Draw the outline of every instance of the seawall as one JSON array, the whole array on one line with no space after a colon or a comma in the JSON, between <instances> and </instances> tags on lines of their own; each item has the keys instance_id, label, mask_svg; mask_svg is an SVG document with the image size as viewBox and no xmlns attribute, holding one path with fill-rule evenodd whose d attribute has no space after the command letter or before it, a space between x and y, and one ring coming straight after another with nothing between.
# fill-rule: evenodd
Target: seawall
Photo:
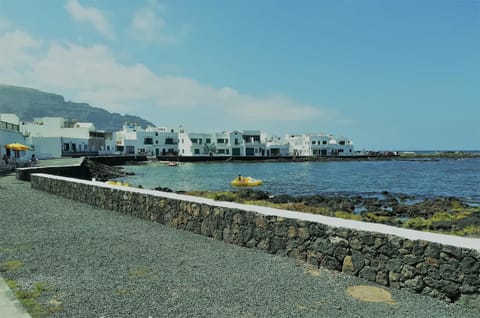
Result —
<instances>
[{"instance_id":1,"label":"seawall","mask_svg":"<svg viewBox=\"0 0 480 318\"><path fill-rule=\"evenodd\" d=\"M158 191L111 185L104 183L43 174L31 174L31 187L82 202L101 208L112 210L186 230L237 245L263 250L270 253L293 257L310 264L358 276L381 285L397 288L406 288L414 292L449 301L457 301L466 305L480 308L480 239L467 238L415 231L378 224L374 224L277 209L239 204Z\"/></svg>"},{"instance_id":2,"label":"seawall","mask_svg":"<svg viewBox=\"0 0 480 318\"><path fill-rule=\"evenodd\" d=\"M62 165L40 166L36 166L16 169L16 178L25 181L30 181L30 175L34 173L42 173L88 180L93 178L102 179L113 179L123 175L117 170L113 166L124 165L129 162L143 162L149 160L144 156L135 156L131 155L123 156L111 155L113 156L103 156L81 157L78 159L78 163L74 164Z\"/></svg>"}]
</instances>

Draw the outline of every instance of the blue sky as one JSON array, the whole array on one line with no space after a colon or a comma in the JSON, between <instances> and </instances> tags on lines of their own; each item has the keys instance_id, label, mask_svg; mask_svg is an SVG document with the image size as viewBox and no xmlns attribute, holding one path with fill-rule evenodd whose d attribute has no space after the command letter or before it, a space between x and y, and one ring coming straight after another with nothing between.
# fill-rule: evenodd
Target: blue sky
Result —
<instances>
[{"instance_id":1,"label":"blue sky","mask_svg":"<svg viewBox=\"0 0 480 318\"><path fill-rule=\"evenodd\" d=\"M358 149L385 150L438 149L480 149L480 1L407 0L403 1L241 0L116 1L98 0L0 0L0 83L31 87L63 95L68 100L83 102L115 112L139 115L163 127L177 128L181 125L189 131L211 132L235 129L260 129L279 136L288 133L330 133L351 138Z\"/></svg>"}]
</instances>

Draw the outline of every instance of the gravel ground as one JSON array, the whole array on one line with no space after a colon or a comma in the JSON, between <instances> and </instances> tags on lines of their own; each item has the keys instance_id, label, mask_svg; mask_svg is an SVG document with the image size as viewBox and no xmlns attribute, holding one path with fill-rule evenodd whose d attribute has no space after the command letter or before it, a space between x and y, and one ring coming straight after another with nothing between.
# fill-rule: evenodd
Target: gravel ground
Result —
<instances>
[{"instance_id":1,"label":"gravel ground","mask_svg":"<svg viewBox=\"0 0 480 318\"><path fill-rule=\"evenodd\" d=\"M414 294L404 290L391 290L393 302L372 303L354 299L346 293L348 286L371 285L369 282L334 272L309 268L294 260L228 244L188 232L178 230L114 212L100 209L31 189L29 183L16 180L12 175L0 177L0 265L13 260L22 266L16 269L3 269L2 277L18 281L18 289L27 290L37 283L47 286L37 298L36 302L61 309L48 317L116 317L349 317L478 317L478 311Z\"/></svg>"}]
</instances>

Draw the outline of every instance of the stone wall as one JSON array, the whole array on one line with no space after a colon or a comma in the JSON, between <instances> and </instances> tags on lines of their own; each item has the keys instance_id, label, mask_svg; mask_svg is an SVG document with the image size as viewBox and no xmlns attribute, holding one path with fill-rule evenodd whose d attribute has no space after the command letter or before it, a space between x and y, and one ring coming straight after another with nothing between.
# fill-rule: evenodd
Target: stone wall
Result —
<instances>
[{"instance_id":1,"label":"stone wall","mask_svg":"<svg viewBox=\"0 0 480 318\"><path fill-rule=\"evenodd\" d=\"M310 264L358 276L381 285L397 288L406 288L414 292L449 301L458 301L467 305L480 307L480 239L454 238L448 236L401 229L380 225L330 218L308 214L210 200L171 193L117 186L101 183L33 173L31 177L31 187L99 207L112 210L186 230L237 245L263 250L270 253L294 257Z\"/></svg>"}]
</instances>

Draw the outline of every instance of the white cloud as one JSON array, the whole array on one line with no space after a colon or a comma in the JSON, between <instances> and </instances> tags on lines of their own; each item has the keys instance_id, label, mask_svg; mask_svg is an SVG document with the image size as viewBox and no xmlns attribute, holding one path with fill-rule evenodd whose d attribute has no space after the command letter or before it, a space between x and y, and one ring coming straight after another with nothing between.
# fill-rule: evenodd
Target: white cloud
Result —
<instances>
[{"instance_id":1,"label":"white cloud","mask_svg":"<svg viewBox=\"0 0 480 318\"><path fill-rule=\"evenodd\" d=\"M19 30L0 35L0 48L3 60L0 64L0 82L31 87L64 95L68 99L79 102L84 102L116 112L141 115L159 125L164 125L164 113L178 113L179 109L183 109L182 114L188 113L190 119L193 123L196 117L214 113L215 120L229 127L234 123L238 125L251 123L263 127L266 123L277 124L326 119L332 118L332 114L312 106L300 103L288 97L280 95L260 97L245 95L230 87L216 88L186 77L164 76L154 73L142 64L121 64L109 48L103 45L96 45L88 47L72 44L46 44L35 40L29 35Z\"/></svg>"},{"instance_id":2,"label":"white cloud","mask_svg":"<svg viewBox=\"0 0 480 318\"><path fill-rule=\"evenodd\" d=\"M85 22L92 25L99 33L106 37L110 39L115 39L115 34L109 22L102 11L98 9L91 7L82 6L77 0L68 0L65 6L65 8L74 20L81 22Z\"/></svg>"},{"instance_id":3,"label":"white cloud","mask_svg":"<svg viewBox=\"0 0 480 318\"><path fill-rule=\"evenodd\" d=\"M0 31L3 31L9 29L13 26L13 24L9 18L2 16L0 16Z\"/></svg>"},{"instance_id":4,"label":"white cloud","mask_svg":"<svg viewBox=\"0 0 480 318\"><path fill-rule=\"evenodd\" d=\"M132 19L130 27L130 33L133 37L146 42L155 42L159 40L163 30L165 29L166 23L161 17L157 16L153 9L145 7L140 9L136 11Z\"/></svg>"},{"instance_id":5,"label":"white cloud","mask_svg":"<svg viewBox=\"0 0 480 318\"><path fill-rule=\"evenodd\" d=\"M229 98L229 102L232 103L234 107L230 107L228 111L230 113L234 116L242 116L244 120L257 122L258 121L300 121L323 117L330 116L330 113L326 111L321 111L313 106L301 104L293 100L286 96L277 95L260 98L242 95L238 95L233 98Z\"/></svg>"},{"instance_id":6,"label":"white cloud","mask_svg":"<svg viewBox=\"0 0 480 318\"><path fill-rule=\"evenodd\" d=\"M0 67L1 81L5 82L10 81L14 81L20 74L18 73L27 71L31 66L35 64L36 59L35 55L35 51L41 47L41 43L32 38L29 34L19 30L15 30L0 35L0 50L1 54ZM4 77L3 81L1 77Z\"/></svg>"},{"instance_id":7,"label":"white cloud","mask_svg":"<svg viewBox=\"0 0 480 318\"><path fill-rule=\"evenodd\" d=\"M177 34L171 30L166 20L159 15L166 12L167 12L167 7L157 2L149 0L144 7L140 8L134 12L129 28L128 33L132 38L140 42L151 43L155 43L165 45L173 45L177 44L180 38L187 36L190 30L189 25L183 25Z\"/></svg>"}]
</instances>

